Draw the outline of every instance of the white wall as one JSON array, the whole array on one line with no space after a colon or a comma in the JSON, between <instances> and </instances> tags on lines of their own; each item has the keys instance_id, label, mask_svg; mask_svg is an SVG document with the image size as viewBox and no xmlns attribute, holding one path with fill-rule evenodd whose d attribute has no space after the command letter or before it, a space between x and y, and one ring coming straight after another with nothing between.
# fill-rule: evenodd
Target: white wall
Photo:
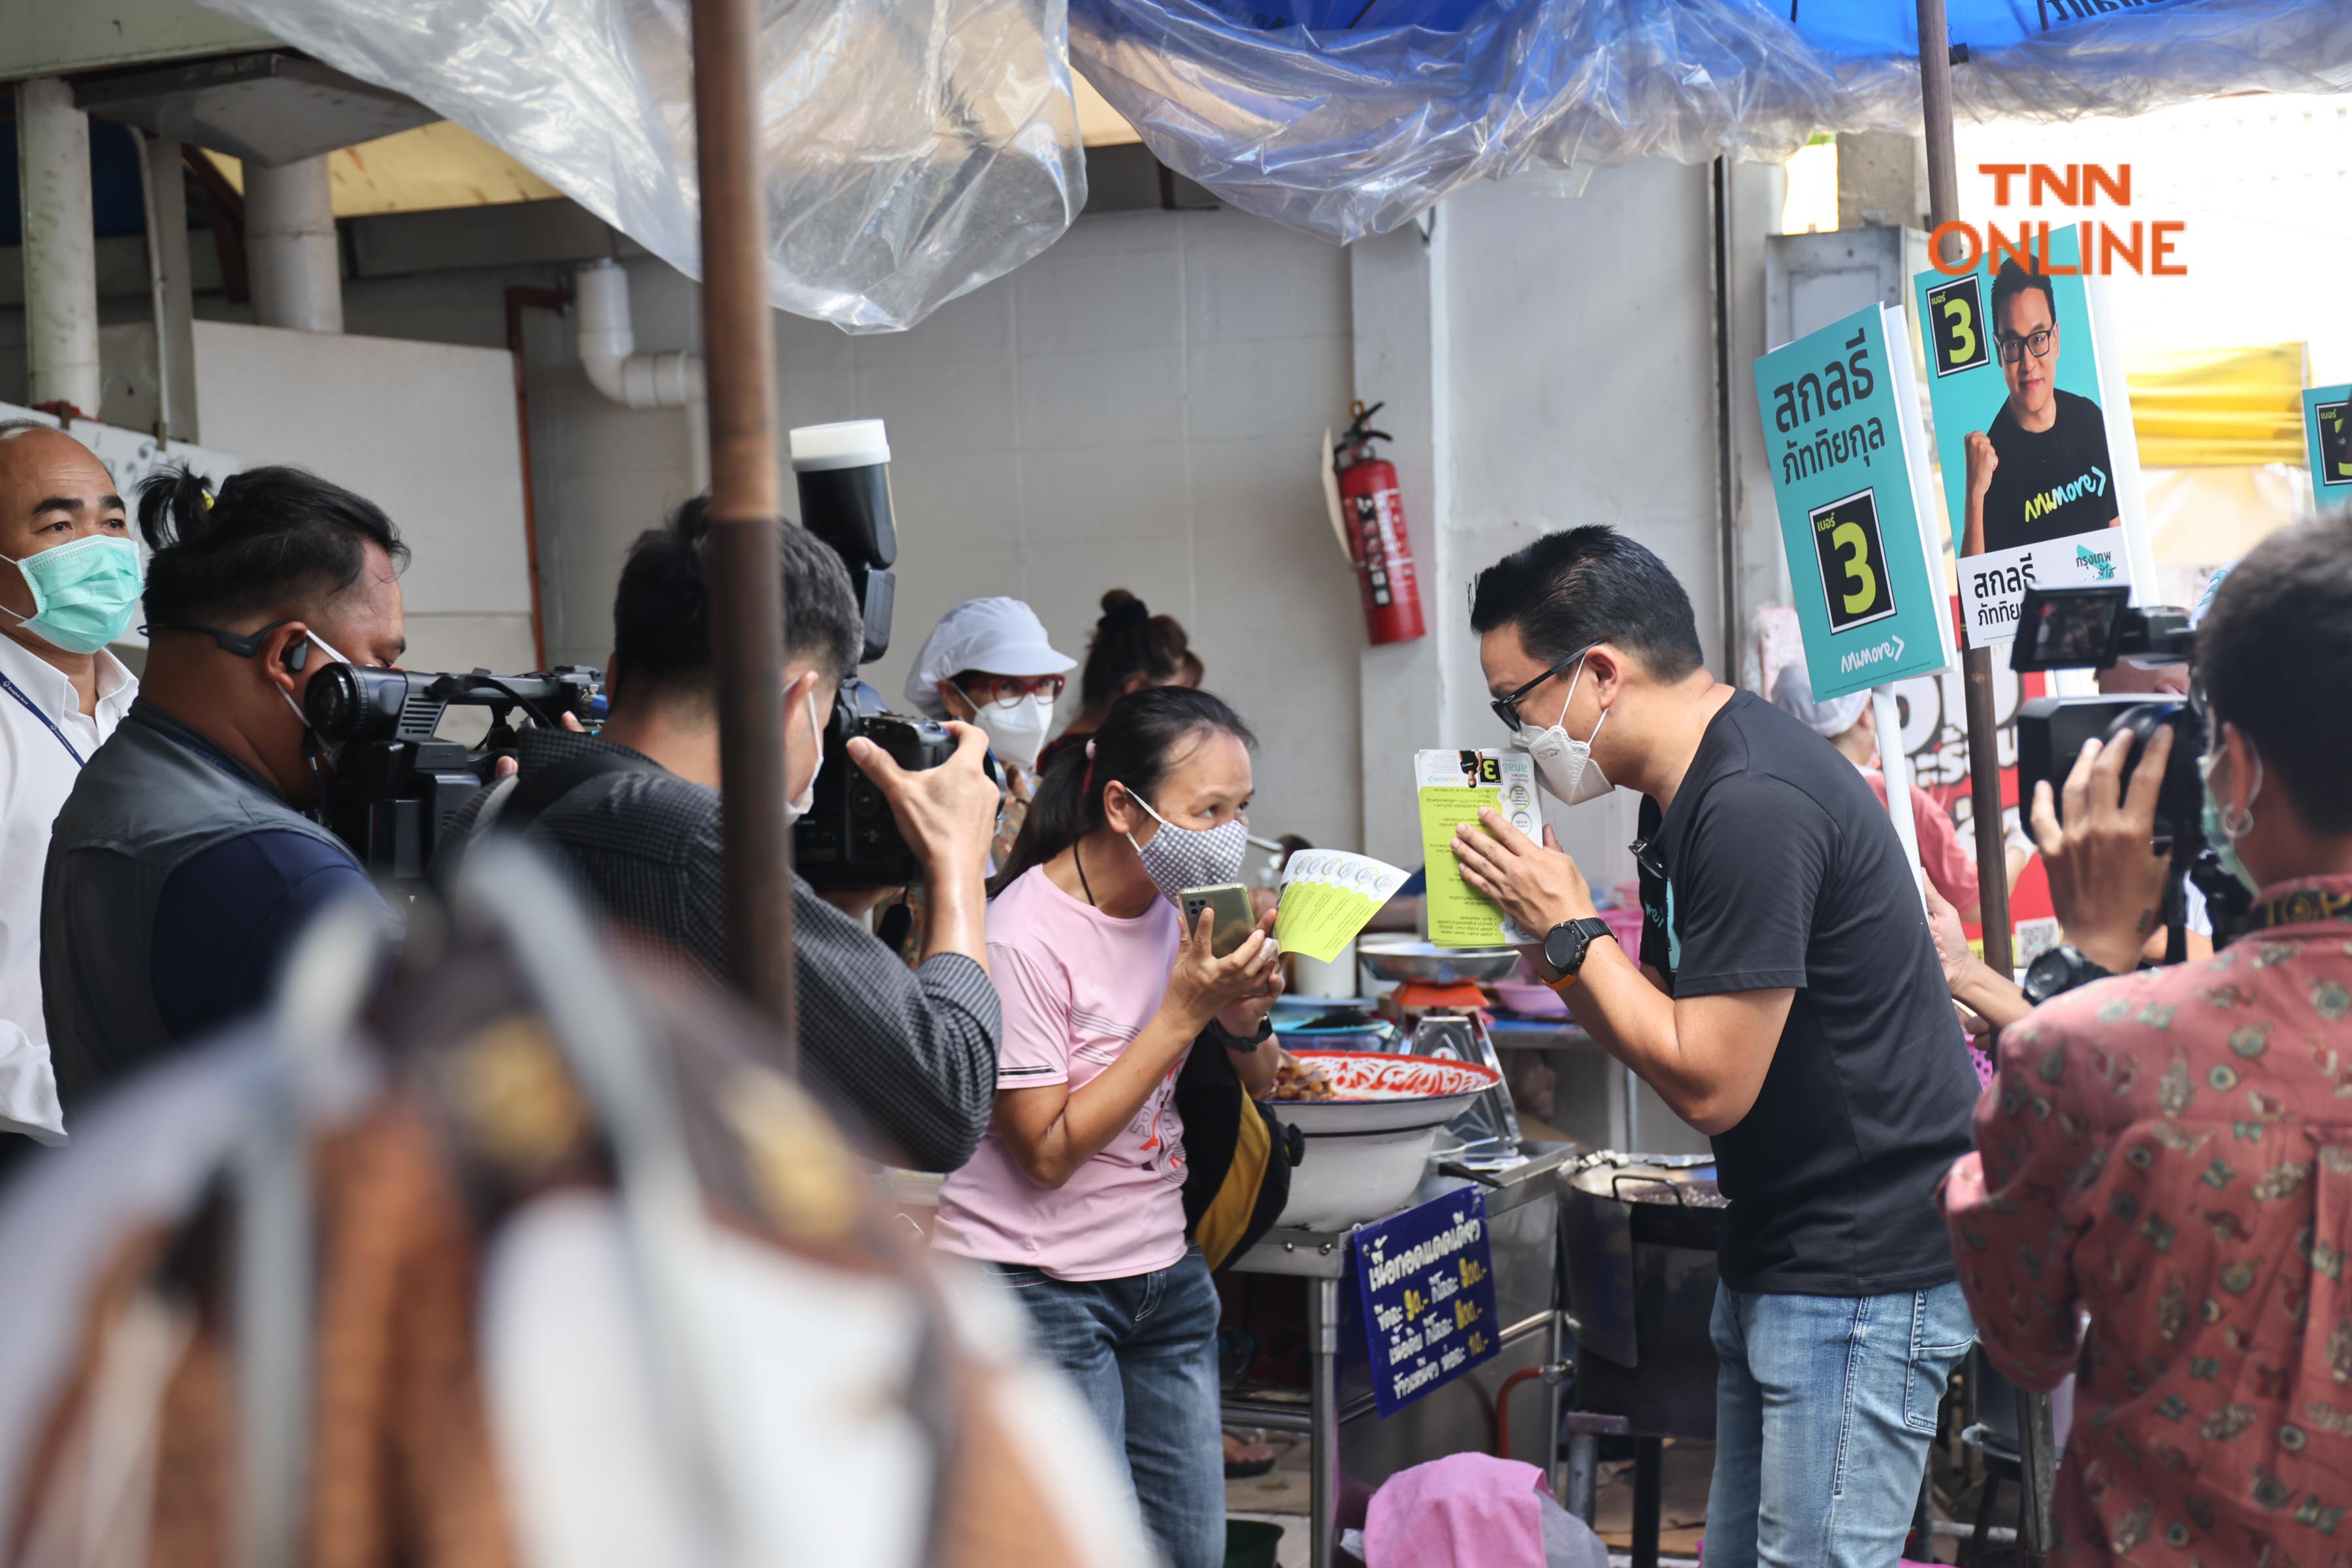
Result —
<instances>
[{"instance_id":1,"label":"white wall","mask_svg":"<svg viewBox=\"0 0 2352 1568\"><path fill-rule=\"evenodd\" d=\"M1723 672L1709 277L1709 171L1656 160L1595 172L1581 197L1561 197L1557 182L1538 179L1473 187L1442 206L1437 238L1444 249L1451 469L1444 578L1429 605L1445 676L1444 732L1420 744L1498 745L1505 733L1487 710L1465 608L1467 586L1478 571L1544 533L1598 521L1619 527L1656 552L1689 592L1710 668ZM1622 789L1608 802L1569 810L1549 802L1551 824L1598 884L1629 879L1637 796Z\"/></svg>"},{"instance_id":2,"label":"white wall","mask_svg":"<svg viewBox=\"0 0 2352 1568\"><path fill-rule=\"evenodd\" d=\"M787 425L877 416L887 421L900 552L893 651L866 673L895 705L913 656L942 610L965 597L1011 594L1036 608L1058 647L1081 658L1105 589L1126 586L1187 626L1213 689L1234 703L1259 733L1257 826L1332 846L1359 845L1357 653L1363 640L1354 580L1325 521L1316 464L1321 430L1345 423L1350 377L1347 253L1231 211L1087 215L1045 255L902 334L854 338L793 317L775 319L782 411ZM587 386L562 324L534 313L528 329L533 441L551 658L600 660L609 649L612 586L629 542L686 494L685 429L677 414L620 410ZM641 350L699 346L695 289L660 262L629 261L636 342Z\"/></svg>"},{"instance_id":3,"label":"white wall","mask_svg":"<svg viewBox=\"0 0 2352 1568\"><path fill-rule=\"evenodd\" d=\"M391 515L414 553L403 582L412 668L523 670L533 667L530 592L521 521L521 476L509 355L499 351L383 338L320 334L199 320L194 326L199 400L205 412L205 446L236 454L251 465L301 465L373 500Z\"/></svg>"}]
</instances>

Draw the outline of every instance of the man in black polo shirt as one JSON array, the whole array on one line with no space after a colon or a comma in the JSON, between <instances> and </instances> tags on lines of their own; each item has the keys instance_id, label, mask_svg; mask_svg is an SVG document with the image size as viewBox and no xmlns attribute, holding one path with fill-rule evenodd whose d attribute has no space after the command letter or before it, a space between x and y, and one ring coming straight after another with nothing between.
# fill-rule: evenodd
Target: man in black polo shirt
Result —
<instances>
[{"instance_id":1,"label":"man in black polo shirt","mask_svg":"<svg viewBox=\"0 0 2352 1568\"><path fill-rule=\"evenodd\" d=\"M1976 1088L1910 868L1885 810L1852 763L1794 719L1704 669L1689 598L1654 553L1607 526L1549 535L1480 574L1471 613L1490 692L1550 793L1570 805L1628 786L1645 795L1639 846L1647 926L1639 957L1621 952L1597 918L1585 877L1549 830L1538 846L1494 813L1454 841L1465 879L1543 941L1543 963L1583 1027L1712 1140L1729 1210L1712 1333L1720 1360L1717 1460L1707 1521L1708 1555L1725 1562L1884 1566L1896 1560L1914 1511L1941 1392L1974 1334L1933 1199L1943 1173L1968 1149Z\"/></svg>"},{"instance_id":2,"label":"man in black polo shirt","mask_svg":"<svg viewBox=\"0 0 2352 1568\"><path fill-rule=\"evenodd\" d=\"M1990 311L2008 395L1987 431L1970 431L1965 438L1968 497L1961 555L2000 551L2106 528L2120 519L2103 414L2097 403L2055 386L2062 345L2052 280L2042 273L2027 271L2013 259L2004 262L1993 284Z\"/></svg>"}]
</instances>

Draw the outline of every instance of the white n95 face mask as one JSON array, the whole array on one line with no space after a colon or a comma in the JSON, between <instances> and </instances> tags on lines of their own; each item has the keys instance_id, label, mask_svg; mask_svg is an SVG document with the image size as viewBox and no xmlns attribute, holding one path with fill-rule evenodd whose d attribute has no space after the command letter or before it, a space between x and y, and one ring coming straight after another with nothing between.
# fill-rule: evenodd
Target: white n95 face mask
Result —
<instances>
[{"instance_id":1,"label":"white n95 face mask","mask_svg":"<svg viewBox=\"0 0 2352 1568\"><path fill-rule=\"evenodd\" d=\"M1580 659L1560 711L1559 722L1530 736L1523 728L1515 738L1530 753L1540 784L1566 805L1577 805L1610 794L1613 787L1591 755L1591 745L1606 721L1607 710L1602 710L1591 736L1580 741L1570 738L1564 727L1565 718L1585 663Z\"/></svg>"},{"instance_id":2,"label":"white n95 face mask","mask_svg":"<svg viewBox=\"0 0 2352 1568\"><path fill-rule=\"evenodd\" d=\"M1032 773L1053 720L1054 702L1041 695L1033 693L1009 702L973 703L975 726L982 731L998 761L1026 773Z\"/></svg>"},{"instance_id":3,"label":"white n95 face mask","mask_svg":"<svg viewBox=\"0 0 2352 1568\"><path fill-rule=\"evenodd\" d=\"M802 790L785 804L785 819L788 826L797 823L813 806L815 785L824 763L824 743L823 722L812 689L805 707L810 718L816 759L808 781Z\"/></svg>"}]
</instances>

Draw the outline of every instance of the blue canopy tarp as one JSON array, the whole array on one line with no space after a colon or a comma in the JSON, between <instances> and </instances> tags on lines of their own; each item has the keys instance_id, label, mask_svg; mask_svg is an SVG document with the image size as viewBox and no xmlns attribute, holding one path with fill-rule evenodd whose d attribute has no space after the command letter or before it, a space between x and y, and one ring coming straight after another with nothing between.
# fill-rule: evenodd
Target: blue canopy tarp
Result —
<instances>
[{"instance_id":1,"label":"blue canopy tarp","mask_svg":"<svg viewBox=\"0 0 2352 1568\"><path fill-rule=\"evenodd\" d=\"M1909 0L1069 0L1073 63L1131 121L1160 160L1240 207L1338 241L1395 227L1470 179L1502 177L1531 163L1587 167L1646 156L1782 158L1822 131L1918 130L1916 11ZM2352 0L1948 0L1950 41L1966 53L1955 71L1956 112L1964 118L2066 118L2142 111L2163 103L2238 90L2336 91L2352 89Z\"/></svg>"}]
</instances>

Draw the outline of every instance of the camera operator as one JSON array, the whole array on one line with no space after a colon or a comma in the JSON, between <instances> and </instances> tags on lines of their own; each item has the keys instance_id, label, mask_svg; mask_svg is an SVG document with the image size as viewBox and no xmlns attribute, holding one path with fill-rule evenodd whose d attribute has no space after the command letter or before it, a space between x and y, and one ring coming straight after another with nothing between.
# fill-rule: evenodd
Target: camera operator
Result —
<instances>
[{"instance_id":1,"label":"camera operator","mask_svg":"<svg viewBox=\"0 0 2352 1568\"><path fill-rule=\"evenodd\" d=\"M346 896L378 897L342 842L303 813L319 799L321 759L301 712L309 682L331 662L395 665L406 646L399 570L407 554L386 514L365 499L297 468L267 467L233 475L217 488L184 469L157 475L140 488L139 527L152 550L143 595L151 647L139 698L79 773L52 830L42 900L42 994L60 1099L69 1114L105 1082L264 1001L293 939L314 911Z\"/></svg>"},{"instance_id":2,"label":"camera operator","mask_svg":"<svg viewBox=\"0 0 2352 1568\"><path fill-rule=\"evenodd\" d=\"M535 728L520 735L518 779L478 795L456 814L437 875L446 878L467 837L495 825L551 842L612 917L662 942L714 976L725 973L719 746L704 501L697 498L633 545L614 600L615 646L606 667L610 718L597 737ZM957 724L958 752L938 768L908 773L866 739L850 742L850 755L881 791L925 871L930 910L921 963L912 972L862 925L794 878L802 1058L814 1089L894 1142L893 1158L927 1171L954 1170L978 1147L993 1104L1002 1010L984 965L984 868L1000 791L980 766L986 742L980 730ZM788 816L805 813L823 759L821 731L842 681L856 667L865 629L839 555L801 527L786 525L780 533L787 645L783 672Z\"/></svg>"},{"instance_id":3,"label":"camera operator","mask_svg":"<svg viewBox=\"0 0 2352 1568\"><path fill-rule=\"evenodd\" d=\"M2158 916L2171 869L2171 859L2153 847L2158 799L2175 742L2169 726L2156 729L2126 786L2123 771L2130 763L2134 742L2128 731L2106 742L2090 740L2080 752L2063 789L2063 816L2047 779L2037 783L2029 815L2064 942L2030 973L2031 990L2054 995L2060 988L2136 969L2152 938L2161 938ZM1928 902L1937 946L1953 997L1997 1029L2032 1012L2037 997L1975 956L1962 935L1958 912L1931 889Z\"/></svg>"},{"instance_id":4,"label":"camera operator","mask_svg":"<svg viewBox=\"0 0 2352 1568\"><path fill-rule=\"evenodd\" d=\"M2352 1364L2343 1257L2352 1247L2352 1114L2341 1045L2352 1036L2352 705L2308 695L2352 689L2352 519L2282 530L2253 550L2223 584L2197 637L2208 742L2201 763L2206 837L2230 872L2256 892L2247 935L2209 959L2106 979L2047 1003L2002 1034L2000 1077L1976 1112L1976 1152L1957 1163L1942 1193L1962 1281L1992 1360L2022 1387L2047 1388L2077 1372L2077 1422L2057 1479L2058 1562L2146 1561L2148 1542L2214 1563L2326 1558L2352 1457L2343 1384ZM2099 891L2116 915L2151 898L2152 884ZM2128 933L2109 955L2128 962Z\"/></svg>"}]
</instances>

